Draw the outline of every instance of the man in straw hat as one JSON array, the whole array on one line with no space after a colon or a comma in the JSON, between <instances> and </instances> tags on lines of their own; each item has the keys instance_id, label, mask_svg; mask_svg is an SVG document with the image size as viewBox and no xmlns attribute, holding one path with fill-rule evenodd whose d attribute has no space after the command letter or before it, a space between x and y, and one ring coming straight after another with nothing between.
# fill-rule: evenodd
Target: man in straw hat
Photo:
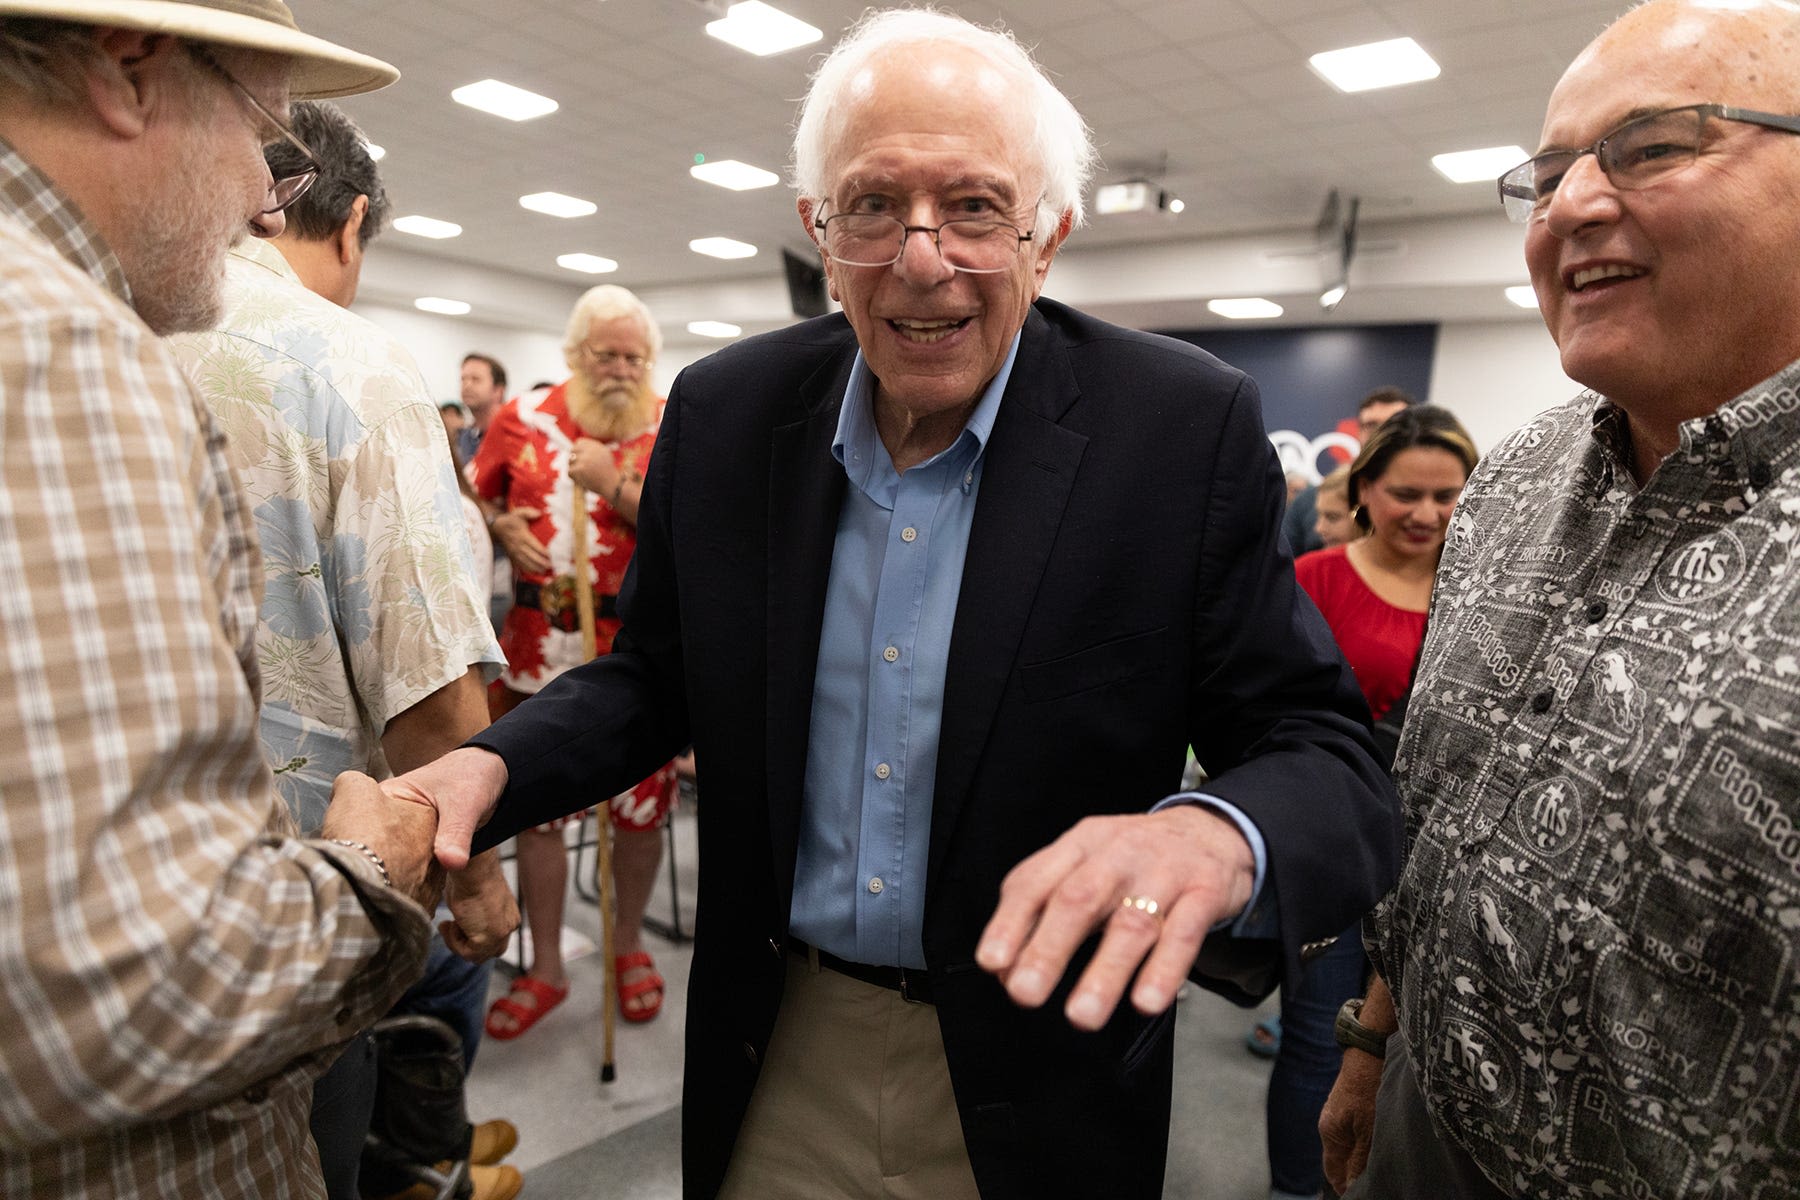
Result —
<instances>
[{"instance_id":1,"label":"man in straw hat","mask_svg":"<svg viewBox=\"0 0 1800 1200\"><path fill-rule=\"evenodd\" d=\"M289 97L369 91L397 77L388 65L301 33L278 0L0 0L0 595L0 1104L0 1192L10 1196L319 1196L321 1184L304 1117L313 1079L348 1037L386 1009L421 968L428 932L430 811L384 799L374 787L341 788L316 839L298 840L258 746L254 637L261 570L252 527L214 426L156 334L207 327L217 317L226 251L239 237L280 233L284 208L312 181L308 170L275 181L264 165L263 144L293 136L281 123Z\"/></svg>"}]
</instances>

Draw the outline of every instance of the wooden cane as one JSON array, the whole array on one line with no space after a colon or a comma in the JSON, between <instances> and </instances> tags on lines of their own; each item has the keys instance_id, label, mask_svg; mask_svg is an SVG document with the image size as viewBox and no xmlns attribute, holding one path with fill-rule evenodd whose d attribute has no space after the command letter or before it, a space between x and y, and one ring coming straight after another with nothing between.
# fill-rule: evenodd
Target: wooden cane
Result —
<instances>
[{"instance_id":1,"label":"wooden cane","mask_svg":"<svg viewBox=\"0 0 1800 1200\"><path fill-rule=\"evenodd\" d=\"M615 915L612 881L610 803L602 803L597 814L596 886L602 937L603 973L602 1021L603 1025L603 1060L600 1072L601 1083L612 1083L616 1077L614 1050L616 1022ZM595 657L597 646L595 606L588 543L592 523L587 512L587 490L572 481L571 535L576 549L574 566L575 596L585 661Z\"/></svg>"}]
</instances>

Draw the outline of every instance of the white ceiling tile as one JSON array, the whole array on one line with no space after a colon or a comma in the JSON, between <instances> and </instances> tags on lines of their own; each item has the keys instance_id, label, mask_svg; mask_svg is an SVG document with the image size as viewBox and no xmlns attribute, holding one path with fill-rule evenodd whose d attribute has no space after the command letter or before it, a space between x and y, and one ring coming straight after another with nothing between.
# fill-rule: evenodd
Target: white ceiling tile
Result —
<instances>
[{"instance_id":1,"label":"white ceiling tile","mask_svg":"<svg viewBox=\"0 0 1800 1200\"><path fill-rule=\"evenodd\" d=\"M863 10L867 0L784 0L782 7L826 31L824 43L762 60L704 36L707 13L691 0L382 0L377 19L369 0L307 0L298 16L305 29L397 63L404 77L395 87L342 104L390 154L381 167L398 212L422 211L464 224L464 237L430 245L389 233L408 249L569 284L553 257L570 249L590 249L621 261L615 280L630 287L770 275L776 246L800 243L790 189L730 195L686 178L694 153L733 157L785 173L795 106L816 59ZM970 0L954 7L977 22L1003 21L1024 43L1042 45L1042 59L1096 128L1111 165L1167 159L1165 182L1192 206L1179 220L1096 237L1164 238L1311 224L1324 189L1338 183L1398 212L1485 211L1488 200L1435 179L1428 153L1479 138L1534 141L1549 90L1569 59L1623 3L1616 0ZM1355 97L1340 96L1311 75L1304 60L1321 40L1360 37L1406 33L1426 42L1446 70L1433 84ZM563 108L544 120L515 126L452 104L449 89L489 75L551 94ZM518 209L517 196L544 187L585 196L600 206L590 218L560 222ZM704 233L725 233L769 248L759 258L728 264L690 254L685 242Z\"/></svg>"}]
</instances>

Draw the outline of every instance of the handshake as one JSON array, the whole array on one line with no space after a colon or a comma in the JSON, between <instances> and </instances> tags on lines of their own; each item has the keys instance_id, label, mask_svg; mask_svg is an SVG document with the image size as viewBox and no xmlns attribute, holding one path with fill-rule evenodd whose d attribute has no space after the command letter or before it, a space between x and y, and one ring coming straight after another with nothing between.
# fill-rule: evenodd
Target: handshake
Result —
<instances>
[{"instance_id":1,"label":"handshake","mask_svg":"<svg viewBox=\"0 0 1800 1200\"><path fill-rule=\"evenodd\" d=\"M497 756L476 748L458 749L402 776L380 782L355 771L338 775L319 836L360 842L382 860L392 886L431 913L442 897L453 917L438 927L450 949L463 958L478 962L499 954L519 922L518 908L501 872L497 849L471 858L469 848L475 829L488 818L506 783L505 766Z\"/></svg>"}]
</instances>

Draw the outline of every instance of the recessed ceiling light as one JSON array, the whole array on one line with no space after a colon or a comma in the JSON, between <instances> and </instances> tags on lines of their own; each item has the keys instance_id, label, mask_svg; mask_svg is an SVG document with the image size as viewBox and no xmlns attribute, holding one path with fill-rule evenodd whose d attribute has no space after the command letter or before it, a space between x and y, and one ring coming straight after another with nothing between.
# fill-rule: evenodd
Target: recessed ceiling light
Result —
<instances>
[{"instance_id":1,"label":"recessed ceiling light","mask_svg":"<svg viewBox=\"0 0 1800 1200\"><path fill-rule=\"evenodd\" d=\"M455 102L513 121L522 121L541 117L557 111L560 105L555 100L493 79L485 79L475 83L454 89L450 95Z\"/></svg>"},{"instance_id":2,"label":"recessed ceiling light","mask_svg":"<svg viewBox=\"0 0 1800 1200\"><path fill-rule=\"evenodd\" d=\"M736 259L752 257L757 253L757 246L725 237L708 237L693 240L689 242L690 249L697 253L721 259Z\"/></svg>"},{"instance_id":3,"label":"recessed ceiling light","mask_svg":"<svg viewBox=\"0 0 1800 1200\"><path fill-rule=\"evenodd\" d=\"M1507 299L1516 306L1527 309L1537 309L1539 305L1538 299L1533 287L1529 285L1518 285L1505 288L1504 293Z\"/></svg>"},{"instance_id":4,"label":"recessed ceiling light","mask_svg":"<svg viewBox=\"0 0 1800 1200\"><path fill-rule=\"evenodd\" d=\"M765 56L820 41L823 31L758 0L743 0L729 6L725 19L708 22L704 29L709 35L754 55Z\"/></svg>"},{"instance_id":5,"label":"recessed ceiling light","mask_svg":"<svg viewBox=\"0 0 1800 1200\"><path fill-rule=\"evenodd\" d=\"M383 146L370 142L364 142L365 149L372 161L378 162L385 158L387 152Z\"/></svg>"},{"instance_id":6,"label":"recessed ceiling light","mask_svg":"<svg viewBox=\"0 0 1800 1200\"><path fill-rule=\"evenodd\" d=\"M774 185L779 182L779 175L736 160L729 159L697 164L690 168L690 174L697 180L736 191L750 190Z\"/></svg>"},{"instance_id":7,"label":"recessed ceiling light","mask_svg":"<svg viewBox=\"0 0 1800 1200\"><path fill-rule=\"evenodd\" d=\"M1230 319L1267 319L1281 316L1285 310L1280 305L1263 298L1228 298L1209 301L1206 307L1215 314Z\"/></svg>"},{"instance_id":8,"label":"recessed ceiling light","mask_svg":"<svg viewBox=\"0 0 1800 1200\"><path fill-rule=\"evenodd\" d=\"M422 311L442 315L459 316L468 314L471 310L471 304L458 300L429 296L415 299L414 307Z\"/></svg>"},{"instance_id":9,"label":"recessed ceiling light","mask_svg":"<svg viewBox=\"0 0 1800 1200\"><path fill-rule=\"evenodd\" d=\"M1428 80L1440 75L1440 66L1410 37L1345 48L1313 55L1309 60L1312 69L1341 91L1351 93Z\"/></svg>"},{"instance_id":10,"label":"recessed ceiling light","mask_svg":"<svg viewBox=\"0 0 1800 1200\"><path fill-rule=\"evenodd\" d=\"M1144 211L1155 203L1156 191L1148 181L1139 179L1119 182L1099 186L1095 192L1095 212L1099 215L1112 215Z\"/></svg>"},{"instance_id":11,"label":"recessed ceiling light","mask_svg":"<svg viewBox=\"0 0 1800 1200\"><path fill-rule=\"evenodd\" d=\"M591 274L603 274L617 270L619 265L615 260L587 253L570 253L557 256L556 261L558 265L570 270Z\"/></svg>"},{"instance_id":12,"label":"recessed ceiling light","mask_svg":"<svg viewBox=\"0 0 1800 1200\"><path fill-rule=\"evenodd\" d=\"M1515 145L1508 145L1434 155L1431 160L1433 167L1446 178L1455 183L1493 182L1508 170L1521 164L1529 157L1526 151Z\"/></svg>"},{"instance_id":13,"label":"recessed ceiling light","mask_svg":"<svg viewBox=\"0 0 1800 1200\"><path fill-rule=\"evenodd\" d=\"M461 225L419 215L407 215L393 220L392 227L397 231L427 238L438 239L455 238L463 232Z\"/></svg>"},{"instance_id":14,"label":"recessed ceiling light","mask_svg":"<svg viewBox=\"0 0 1800 1200\"><path fill-rule=\"evenodd\" d=\"M560 193L548 191L521 196L519 200L520 207L560 218L573 218L591 215L597 211L597 207L593 202Z\"/></svg>"},{"instance_id":15,"label":"recessed ceiling light","mask_svg":"<svg viewBox=\"0 0 1800 1200\"><path fill-rule=\"evenodd\" d=\"M718 321L694 321L688 323L686 327L689 332L696 335L715 338L732 338L740 336L742 332L741 327L737 325Z\"/></svg>"}]
</instances>

